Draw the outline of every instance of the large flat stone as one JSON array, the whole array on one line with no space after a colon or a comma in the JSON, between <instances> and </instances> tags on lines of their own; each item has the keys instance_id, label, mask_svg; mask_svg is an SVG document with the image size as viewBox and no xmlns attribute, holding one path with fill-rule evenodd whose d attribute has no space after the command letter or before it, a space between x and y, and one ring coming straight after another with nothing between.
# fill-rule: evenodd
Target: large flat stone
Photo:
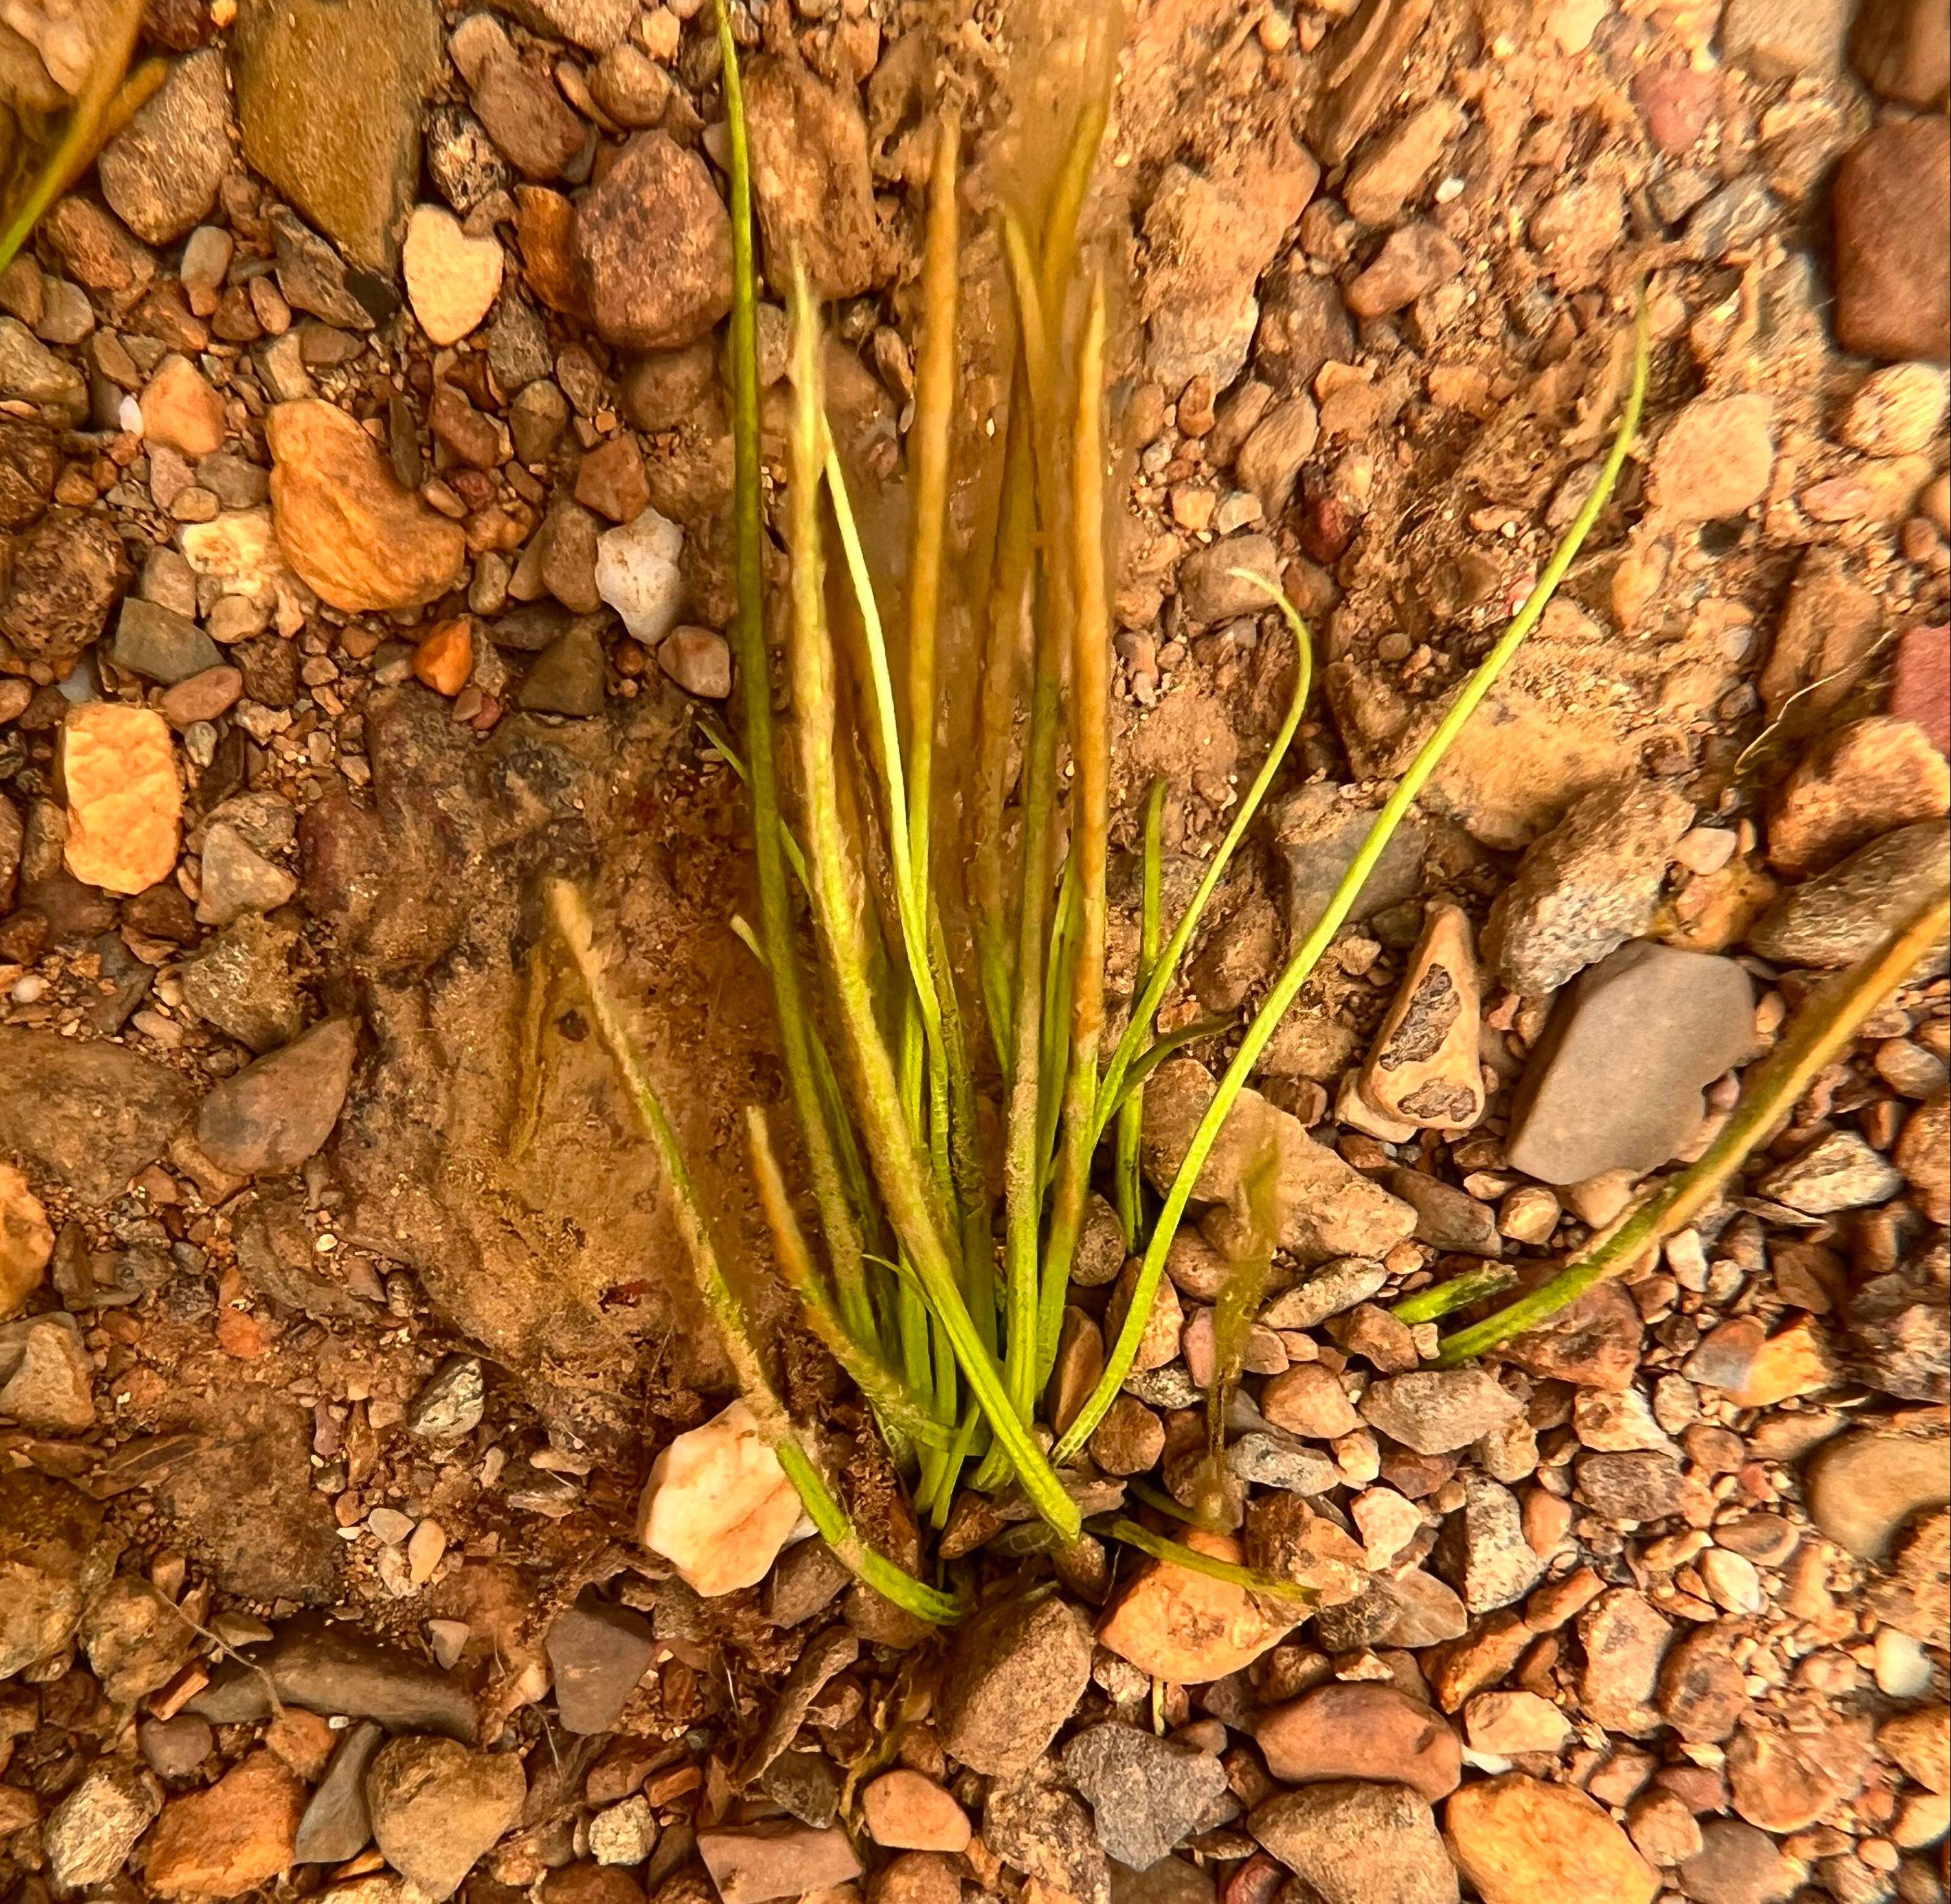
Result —
<instances>
[{"instance_id":1,"label":"large flat stone","mask_svg":"<svg viewBox=\"0 0 1951 1904\"><path fill-rule=\"evenodd\" d=\"M1615 1169L1644 1172L1670 1160L1697 1126L1703 1113L1703 1088L1748 1056L1753 1048L1753 990L1747 973L1733 960L1639 941L1617 950L1584 975L1559 1004L1525 1075L1514 1112L1508 1153L1512 1166L1546 1182L1569 1185Z\"/></svg>"},{"instance_id":2,"label":"large flat stone","mask_svg":"<svg viewBox=\"0 0 1951 1904\"><path fill-rule=\"evenodd\" d=\"M391 276L397 263L402 225L418 179L422 101L442 64L439 16L431 0L242 0L236 28L235 77L245 158L358 267Z\"/></svg>"},{"instance_id":3,"label":"large flat stone","mask_svg":"<svg viewBox=\"0 0 1951 1904\"><path fill-rule=\"evenodd\" d=\"M161 1156L193 1105L193 1094L184 1078L162 1065L110 1041L77 1041L48 1028L0 1029L0 1156L18 1162L39 1179L53 1179L86 1200L103 1203L119 1194L136 1171Z\"/></svg>"}]
</instances>

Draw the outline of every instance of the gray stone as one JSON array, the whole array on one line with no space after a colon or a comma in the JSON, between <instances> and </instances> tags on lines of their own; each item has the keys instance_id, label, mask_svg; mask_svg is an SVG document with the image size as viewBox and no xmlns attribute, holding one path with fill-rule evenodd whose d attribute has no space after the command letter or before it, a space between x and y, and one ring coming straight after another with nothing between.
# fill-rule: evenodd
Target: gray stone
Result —
<instances>
[{"instance_id":1,"label":"gray stone","mask_svg":"<svg viewBox=\"0 0 1951 1904\"><path fill-rule=\"evenodd\" d=\"M205 1099L198 1120L198 1140L214 1163L239 1175L271 1174L293 1168L319 1151L330 1135L347 1094L357 1051L357 1030L350 1019L327 1019L281 1050L258 1060L217 1085Z\"/></svg>"},{"instance_id":2,"label":"gray stone","mask_svg":"<svg viewBox=\"0 0 1951 1904\"><path fill-rule=\"evenodd\" d=\"M1406 1787L1332 1781L1277 1796L1262 1803L1251 1815L1249 1828L1260 1844L1319 1894L1324 1904L1456 1904L1459 1882L1428 1803Z\"/></svg>"},{"instance_id":3,"label":"gray stone","mask_svg":"<svg viewBox=\"0 0 1951 1904\"><path fill-rule=\"evenodd\" d=\"M1696 1904L1784 1904L1800 1891L1803 1869L1786 1856L1768 1834L1747 1821L1732 1818L1713 1818L1702 1824L1700 1849L1680 1865L1675 1874L1682 1894Z\"/></svg>"},{"instance_id":4,"label":"gray stone","mask_svg":"<svg viewBox=\"0 0 1951 1904\"><path fill-rule=\"evenodd\" d=\"M1855 0L1729 0L1721 27L1722 52L1728 59L1740 62L1761 78L1775 80L1806 75L1829 78L1840 71Z\"/></svg>"},{"instance_id":5,"label":"gray stone","mask_svg":"<svg viewBox=\"0 0 1951 1904\"><path fill-rule=\"evenodd\" d=\"M136 235L153 245L167 245L184 236L210 213L230 159L233 124L223 49L213 45L188 54L173 64L163 84L100 152L96 170L102 193L111 208Z\"/></svg>"},{"instance_id":6,"label":"gray stone","mask_svg":"<svg viewBox=\"0 0 1951 1904\"><path fill-rule=\"evenodd\" d=\"M1423 1370L1378 1379L1371 1384L1359 1403L1359 1412L1369 1425L1419 1454L1431 1456L1456 1452L1519 1418L1523 1405L1487 1371L1479 1367L1447 1370Z\"/></svg>"},{"instance_id":7,"label":"gray stone","mask_svg":"<svg viewBox=\"0 0 1951 1904\"><path fill-rule=\"evenodd\" d=\"M587 1592L553 1620L545 1640L560 1721L570 1733L587 1735L612 1731L636 1685L650 1666L654 1650L650 1622L627 1609L601 1601Z\"/></svg>"},{"instance_id":8,"label":"gray stone","mask_svg":"<svg viewBox=\"0 0 1951 1904\"><path fill-rule=\"evenodd\" d=\"M346 264L329 243L282 205L269 214L279 287L290 304L343 330L362 331L375 328L375 314L349 287ZM284 397L309 395L311 387L302 361L304 344L296 332L267 345L264 361ZM274 361L274 351L291 352L295 345L297 352L286 375L276 375L283 357Z\"/></svg>"},{"instance_id":9,"label":"gray stone","mask_svg":"<svg viewBox=\"0 0 1951 1904\"><path fill-rule=\"evenodd\" d=\"M1225 1768L1216 1756L1185 1746L1135 1727L1111 1723L1092 1728L1071 1738L1061 1754L1063 1771L1091 1807L1100 1843L1110 1856L1131 1870L1142 1871L1159 1863L1189 1835L1210 1826L1230 1797Z\"/></svg>"},{"instance_id":10,"label":"gray stone","mask_svg":"<svg viewBox=\"0 0 1951 1904\"><path fill-rule=\"evenodd\" d=\"M445 1899L456 1891L476 1862L517 1821L528 1792L521 1759L514 1753L474 1752L448 1738L407 1737L392 1739L377 1750L366 1774L365 1791L375 1841L388 1863L433 1900Z\"/></svg>"},{"instance_id":11,"label":"gray stone","mask_svg":"<svg viewBox=\"0 0 1951 1904\"><path fill-rule=\"evenodd\" d=\"M57 1312L0 1325L0 1419L8 1419L35 1434L63 1437L78 1436L94 1425L95 1412L92 1394L92 1367L82 1341L80 1326L73 1316Z\"/></svg>"},{"instance_id":12,"label":"gray stone","mask_svg":"<svg viewBox=\"0 0 1951 1904\"><path fill-rule=\"evenodd\" d=\"M50 1875L58 1890L76 1890L106 1883L119 1874L134 1845L161 1810L162 1793L149 1768L131 1759L101 1759L89 1767L48 1817L42 1838Z\"/></svg>"},{"instance_id":13,"label":"gray stone","mask_svg":"<svg viewBox=\"0 0 1951 1904\"><path fill-rule=\"evenodd\" d=\"M592 629L579 621L543 650L517 692L517 704L528 711L585 716L598 713L603 707L606 663L601 642Z\"/></svg>"},{"instance_id":14,"label":"gray stone","mask_svg":"<svg viewBox=\"0 0 1951 1904\"><path fill-rule=\"evenodd\" d=\"M601 53L615 45L626 31L636 11L635 0L497 0L497 4L535 33L566 40L591 52Z\"/></svg>"},{"instance_id":15,"label":"gray stone","mask_svg":"<svg viewBox=\"0 0 1951 1904\"><path fill-rule=\"evenodd\" d=\"M1735 960L1641 941L1621 948L1590 969L1556 1005L1545 1036L1529 1061L1513 1110L1507 1153L1511 1166L1548 1184L1572 1184L1618 1169L1644 1172L1669 1160L1698 1128L1704 1110L1702 1088L1750 1055L1754 1046L1752 981Z\"/></svg>"},{"instance_id":16,"label":"gray stone","mask_svg":"<svg viewBox=\"0 0 1951 1904\"><path fill-rule=\"evenodd\" d=\"M1330 783L1303 786L1269 810L1269 822L1281 870L1289 947L1297 949L1318 922L1366 838L1375 816L1372 810L1342 797L1344 790ZM1427 835L1422 825L1413 815L1397 829L1349 915L1356 924L1420 894Z\"/></svg>"},{"instance_id":17,"label":"gray stone","mask_svg":"<svg viewBox=\"0 0 1951 1904\"><path fill-rule=\"evenodd\" d=\"M189 1087L177 1072L125 1047L102 1040L83 1043L48 1028L0 1028L0 1155L22 1164L37 1177L55 1179L87 1203L105 1203L120 1193L138 1171L162 1155L194 1104Z\"/></svg>"},{"instance_id":18,"label":"gray stone","mask_svg":"<svg viewBox=\"0 0 1951 1904\"><path fill-rule=\"evenodd\" d=\"M486 346L490 368L497 384L504 393L519 393L531 383L550 376L554 361L547 326L532 304L505 285L487 332Z\"/></svg>"},{"instance_id":19,"label":"gray stone","mask_svg":"<svg viewBox=\"0 0 1951 1904\"><path fill-rule=\"evenodd\" d=\"M1903 1188L1903 1174L1855 1131L1834 1130L1762 1177L1756 1188L1759 1193L1806 1216L1825 1216L1887 1201Z\"/></svg>"},{"instance_id":20,"label":"gray stone","mask_svg":"<svg viewBox=\"0 0 1951 1904\"><path fill-rule=\"evenodd\" d=\"M1693 211L1687 223L1683 248L1684 255L1697 261L1713 262L1750 248L1778 221L1781 210L1760 176L1750 173L1737 179L1710 196Z\"/></svg>"},{"instance_id":21,"label":"gray stone","mask_svg":"<svg viewBox=\"0 0 1951 1904\"><path fill-rule=\"evenodd\" d=\"M12 316L0 316L0 396L53 409L69 424L79 424L88 414L87 385L80 373L47 348L27 326Z\"/></svg>"},{"instance_id":22,"label":"gray stone","mask_svg":"<svg viewBox=\"0 0 1951 1904\"><path fill-rule=\"evenodd\" d=\"M474 1703L462 1685L420 1659L375 1643L350 1629L307 1618L283 1625L267 1648L251 1652L248 1665L236 1662L223 1666L184 1709L216 1725L251 1722L269 1715L272 1690L283 1703L320 1714L370 1719L391 1731L435 1731L464 1742L473 1741L477 1728Z\"/></svg>"},{"instance_id":23,"label":"gray stone","mask_svg":"<svg viewBox=\"0 0 1951 1904\"><path fill-rule=\"evenodd\" d=\"M1328 1263L1302 1284L1275 1298L1259 1318L1266 1326L1280 1330L1309 1330L1370 1300L1384 1287L1389 1276L1382 1263L1369 1258L1346 1256Z\"/></svg>"},{"instance_id":24,"label":"gray stone","mask_svg":"<svg viewBox=\"0 0 1951 1904\"><path fill-rule=\"evenodd\" d=\"M786 1751L769 1764L756 1781L756 1789L802 1823L822 1830L833 1824L838 1815L841 1793L841 1774L824 1753L816 1750Z\"/></svg>"},{"instance_id":25,"label":"gray stone","mask_svg":"<svg viewBox=\"0 0 1951 1904\"><path fill-rule=\"evenodd\" d=\"M801 1625L830 1605L854 1577L823 1539L816 1537L795 1543L782 1553L767 1578L763 1590L766 1616L776 1626L785 1630Z\"/></svg>"},{"instance_id":26,"label":"gray stone","mask_svg":"<svg viewBox=\"0 0 1951 1904\"><path fill-rule=\"evenodd\" d=\"M195 914L200 923L226 926L249 913L262 913L284 904L296 893L296 879L258 850L243 828L229 820L215 819L206 827L200 862L201 888Z\"/></svg>"},{"instance_id":27,"label":"gray stone","mask_svg":"<svg viewBox=\"0 0 1951 1904\"><path fill-rule=\"evenodd\" d=\"M371 1839L371 1822L363 1785L367 1771L386 1734L381 1726L369 1719L351 1728L342 1737L301 1819L295 1840L295 1856L298 1863L339 1863L357 1856Z\"/></svg>"},{"instance_id":28,"label":"gray stone","mask_svg":"<svg viewBox=\"0 0 1951 1904\"><path fill-rule=\"evenodd\" d=\"M1939 819L1902 827L1855 852L1834 869L1783 893L1748 935L1751 949L1778 964L1827 968L1846 966L1875 948L1890 931L1912 916L1932 891L1943 890L1951 863L1951 824Z\"/></svg>"},{"instance_id":29,"label":"gray stone","mask_svg":"<svg viewBox=\"0 0 1951 1904\"><path fill-rule=\"evenodd\" d=\"M1243 1434L1226 1450L1226 1469L1241 1481L1305 1496L1321 1495L1339 1484L1341 1476L1333 1462L1320 1451L1278 1431L1257 1430Z\"/></svg>"},{"instance_id":30,"label":"gray stone","mask_svg":"<svg viewBox=\"0 0 1951 1904\"><path fill-rule=\"evenodd\" d=\"M410 1432L429 1440L453 1440L472 1432L480 1423L485 1408L485 1381L480 1359L473 1356L458 1355L447 1358L415 1397L407 1411L405 1423Z\"/></svg>"},{"instance_id":31,"label":"gray stone","mask_svg":"<svg viewBox=\"0 0 1951 1904\"><path fill-rule=\"evenodd\" d=\"M1414 1238L1442 1250L1493 1257L1502 1255L1503 1240L1497 1228L1496 1211L1459 1188L1405 1166L1390 1169L1383 1180L1390 1192L1411 1206L1417 1213Z\"/></svg>"},{"instance_id":32,"label":"gray stone","mask_svg":"<svg viewBox=\"0 0 1951 1904\"><path fill-rule=\"evenodd\" d=\"M1278 553L1270 536L1252 532L1224 538L1189 554L1179 566L1177 579L1181 603L1190 622L1201 626L1263 612L1272 606L1272 596L1256 580L1241 579L1235 570L1277 585L1280 573Z\"/></svg>"},{"instance_id":33,"label":"gray stone","mask_svg":"<svg viewBox=\"0 0 1951 1904\"><path fill-rule=\"evenodd\" d=\"M983 1843L995 1856L1042 1885L1081 1904L1109 1904L1110 1867L1087 1811L1078 1799L1038 1772L1013 1783L997 1783L990 1791L982 1818Z\"/></svg>"},{"instance_id":34,"label":"gray stone","mask_svg":"<svg viewBox=\"0 0 1951 1904\"><path fill-rule=\"evenodd\" d=\"M1585 1454L1575 1463L1576 1492L1580 1500L1608 1519L1630 1523L1658 1520L1683 1511L1693 1500L1703 1498L1698 1483L1690 1482L1674 1456L1653 1450Z\"/></svg>"},{"instance_id":35,"label":"gray stone","mask_svg":"<svg viewBox=\"0 0 1951 1904\"><path fill-rule=\"evenodd\" d=\"M982 1611L959 1629L945 1665L936 1703L937 1722L944 1748L972 1769L997 1778L1017 1776L1036 1762L1074 1709L1088 1681L1091 1653L1090 1631L1075 1610L1056 1598L1028 1600L1016 1597Z\"/></svg>"},{"instance_id":36,"label":"gray stone","mask_svg":"<svg viewBox=\"0 0 1951 1904\"><path fill-rule=\"evenodd\" d=\"M303 1028L303 1005L292 964L298 940L295 929L247 913L212 937L182 971L185 1000L203 1021L261 1055L288 1044L297 1037Z\"/></svg>"},{"instance_id":37,"label":"gray stone","mask_svg":"<svg viewBox=\"0 0 1951 1904\"><path fill-rule=\"evenodd\" d=\"M191 620L156 604L133 596L123 599L110 656L117 667L164 685L172 685L223 663L223 656L214 641Z\"/></svg>"},{"instance_id":38,"label":"gray stone","mask_svg":"<svg viewBox=\"0 0 1951 1904\"><path fill-rule=\"evenodd\" d=\"M430 108L426 123L426 169L443 198L464 219L482 202L511 187L514 176L479 120L463 106L442 103Z\"/></svg>"},{"instance_id":39,"label":"gray stone","mask_svg":"<svg viewBox=\"0 0 1951 1904\"><path fill-rule=\"evenodd\" d=\"M1465 1477L1465 1502L1447 1520L1435 1553L1435 1565L1460 1595L1467 1609L1474 1615L1509 1606L1523 1598L1543 1575L1545 1562L1525 1539L1519 1503L1509 1489L1479 1474Z\"/></svg>"},{"instance_id":40,"label":"gray stone","mask_svg":"<svg viewBox=\"0 0 1951 1904\"><path fill-rule=\"evenodd\" d=\"M235 76L245 156L251 165L362 269L390 276L397 264L401 228L418 181L422 101L442 66L439 12L428 0L257 0L240 9L235 33Z\"/></svg>"},{"instance_id":41,"label":"gray stone","mask_svg":"<svg viewBox=\"0 0 1951 1904\"><path fill-rule=\"evenodd\" d=\"M1553 991L1623 944L1647 932L1653 923L1672 850L1693 821L1694 808L1684 796L1665 786L1640 782L1625 788L1603 788L1576 801L1559 822L1528 850L1512 882L1494 904L1482 936L1485 963L1516 991L1535 994Z\"/></svg>"}]
</instances>

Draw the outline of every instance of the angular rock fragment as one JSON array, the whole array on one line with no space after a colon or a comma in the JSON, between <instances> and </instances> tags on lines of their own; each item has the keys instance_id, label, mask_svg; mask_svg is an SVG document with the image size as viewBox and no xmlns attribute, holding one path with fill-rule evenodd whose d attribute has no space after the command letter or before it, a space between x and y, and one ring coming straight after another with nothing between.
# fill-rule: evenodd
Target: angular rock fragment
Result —
<instances>
[{"instance_id":1,"label":"angular rock fragment","mask_svg":"<svg viewBox=\"0 0 1951 1904\"><path fill-rule=\"evenodd\" d=\"M672 1562L695 1590L708 1597L732 1592L761 1581L801 1517L799 1498L745 1402L735 1400L711 1421L679 1437L657 1458L639 1509L639 1539Z\"/></svg>"},{"instance_id":2,"label":"angular rock fragment","mask_svg":"<svg viewBox=\"0 0 1951 1904\"><path fill-rule=\"evenodd\" d=\"M1753 985L1742 966L1731 960L1641 941L1622 948L1589 971L1556 1006L1544 1039L1529 1061L1515 1107L1507 1153L1512 1167L1548 1184L1574 1184L1617 1169L1643 1172L1670 1160L1697 1128L1705 1109L1701 1092L1707 1084L1745 1059L1754 1048Z\"/></svg>"},{"instance_id":3,"label":"angular rock fragment","mask_svg":"<svg viewBox=\"0 0 1951 1904\"><path fill-rule=\"evenodd\" d=\"M1383 1022L1359 1079L1363 1094L1384 1116L1425 1128L1462 1129L1475 1124L1484 1113L1485 1094L1478 1053L1481 985L1469 922L1459 908L1445 905L1432 908L1389 1014Z\"/></svg>"}]
</instances>

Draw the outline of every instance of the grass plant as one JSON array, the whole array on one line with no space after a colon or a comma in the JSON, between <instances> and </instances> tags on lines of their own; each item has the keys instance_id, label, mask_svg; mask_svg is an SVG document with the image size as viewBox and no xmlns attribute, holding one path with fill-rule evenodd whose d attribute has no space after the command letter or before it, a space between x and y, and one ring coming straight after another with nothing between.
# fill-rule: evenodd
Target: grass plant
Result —
<instances>
[{"instance_id":1,"label":"grass plant","mask_svg":"<svg viewBox=\"0 0 1951 1904\"><path fill-rule=\"evenodd\" d=\"M1142 1091L1149 1069L1188 1039L1228 1028L1210 1021L1162 1035L1157 1022L1210 901L1281 769L1310 701L1313 660L1306 627L1269 578L1256 576L1297 644L1295 685L1283 723L1183 913L1166 933L1160 913L1162 788L1150 790L1142 818L1144 895L1137 997L1107 1053L1107 861L1111 826L1110 620L1106 551L1107 294L1100 272L1079 267L1080 220L1107 119L1109 80L1082 105L1045 202L1000 217L1017 335L994 548L983 608L966 882L941 879L935 844L952 810L939 796L936 740L956 385L960 125L944 111L933 146L914 412L909 437L910 520L901 670L897 670L820 396L819 311L798 265L769 260L791 307L787 483L777 522L791 558L788 718L780 721L764 619L765 501L760 455L752 183L737 55L723 0L717 13L729 125L735 298L729 329L741 742L711 732L747 785L754 825L758 922L740 929L769 977L816 1236L804 1229L763 1113L750 1114L748 1147L777 1265L813 1332L857 1384L909 1473L918 1510L938 1526L963 1486L1017 1489L1061 1543L1082 1531L1063 1475L1126 1379L1191 1187L1240 1089L1444 752L1534 626L1612 492L1637 423L1647 375L1643 326L1630 394L1599 481L1523 607L1451 706L1381 812L1345 880L1247 1026L1161 1209L1150 1213L1138 1165ZM645 1131L662 1155L699 1281L745 1391L816 1525L863 1578L922 1618L952 1618L960 1603L872 1553L852 1526L773 1387L641 1057L603 982L579 900L557 887L556 919ZM1082 1410L1057 1438L1038 1422L1090 1191L1104 1181L1140 1267L1128 1313ZM1305 1592L1119 1519L1092 1531L1288 1603ZM1000 1210L988 1190L976 1054L980 1023L997 1066L1003 1148ZM1244 1287L1219 1347L1231 1371L1256 1301ZM851 673L833 629L835 594L858 626ZM972 947L966 973L951 951L961 933Z\"/></svg>"}]
</instances>

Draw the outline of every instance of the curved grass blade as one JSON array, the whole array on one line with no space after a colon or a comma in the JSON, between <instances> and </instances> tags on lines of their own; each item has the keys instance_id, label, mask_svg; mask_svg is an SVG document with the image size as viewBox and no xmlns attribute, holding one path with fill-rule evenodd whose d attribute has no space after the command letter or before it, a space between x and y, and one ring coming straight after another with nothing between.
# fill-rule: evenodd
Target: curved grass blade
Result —
<instances>
[{"instance_id":1,"label":"curved grass blade","mask_svg":"<svg viewBox=\"0 0 1951 1904\"><path fill-rule=\"evenodd\" d=\"M54 201L85 171L104 142L161 83L169 70L164 61L148 61L124 83L144 13L142 0L123 0L103 23L102 44L83 87L70 109L61 139L0 231L0 271L10 264Z\"/></svg>"},{"instance_id":2,"label":"curved grass blade","mask_svg":"<svg viewBox=\"0 0 1951 1904\"><path fill-rule=\"evenodd\" d=\"M1228 1114L1280 1022L1347 918L1393 835L1456 737L1536 626L1615 488L1642 413L1648 371L1648 332L1642 299L1631 384L1610 450L1594 488L1509 627L1457 696L1381 810L1321 919L1280 975L1245 1034L1196 1130L1153 1232L1134 1286L1128 1313L1096 1387L1053 1453L1059 1464L1075 1455L1115 1397L1132 1365L1170 1246L1196 1181Z\"/></svg>"},{"instance_id":3,"label":"curved grass blade","mask_svg":"<svg viewBox=\"0 0 1951 1904\"><path fill-rule=\"evenodd\" d=\"M1271 1574L1208 1554L1149 1530L1124 1517L1112 1519L1101 1531L1110 1537L1157 1559L1204 1576L1231 1584L1283 1606L1305 1611L1319 1604L1319 1593Z\"/></svg>"},{"instance_id":4,"label":"curved grass blade","mask_svg":"<svg viewBox=\"0 0 1951 1904\"><path fill-rule=\"evenodd\" d=\"M1153 962L1105 1072L1100 1103L1098 1138L1120 1101L1125 1076L1150 1041L1158 1010L1212 895L1258 813L1296 735L1311 693L1313 670L1313 644L1306 625L1282 591L1263 576L1244 570L1234 570L1231 575L1264 588L1293 632L1297 645L1297 682L1282 725L1162 954Z\"/></svg>"}]
</instances>

